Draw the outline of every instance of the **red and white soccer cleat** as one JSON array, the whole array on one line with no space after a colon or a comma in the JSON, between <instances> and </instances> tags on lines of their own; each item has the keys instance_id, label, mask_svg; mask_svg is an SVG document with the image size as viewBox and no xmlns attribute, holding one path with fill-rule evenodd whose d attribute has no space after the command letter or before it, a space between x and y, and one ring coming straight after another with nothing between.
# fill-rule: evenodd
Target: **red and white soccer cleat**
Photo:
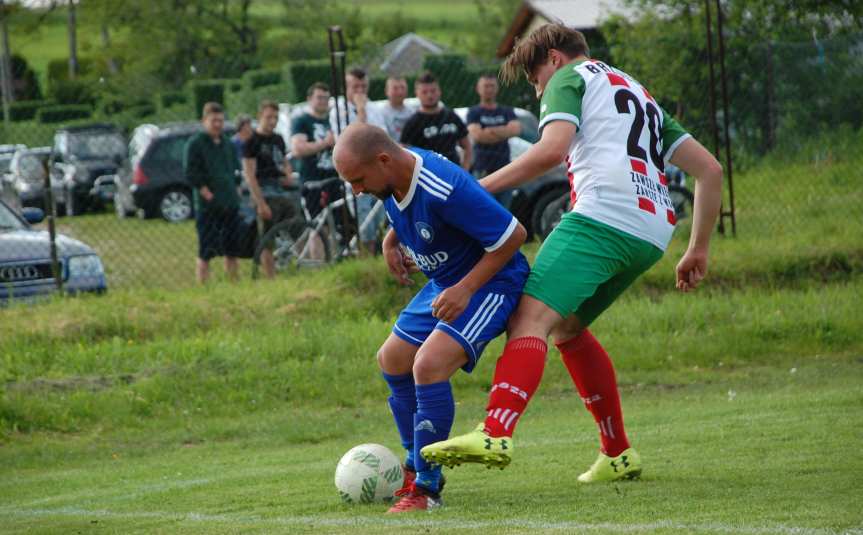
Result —
<instances>
[{"instance_id":1,"label":"red and white soccer cleat","mask_svg":"<svg viewBox=\"0 0 863 535\"><path fill-rule=\"evenodd\" d=\"M430 511L442 506L442 501L439 494L433 495L421 487L412 484L406 495L405 495L394 505L386 513L404 513L416 511Z\"/></svg>"}]
</instances>

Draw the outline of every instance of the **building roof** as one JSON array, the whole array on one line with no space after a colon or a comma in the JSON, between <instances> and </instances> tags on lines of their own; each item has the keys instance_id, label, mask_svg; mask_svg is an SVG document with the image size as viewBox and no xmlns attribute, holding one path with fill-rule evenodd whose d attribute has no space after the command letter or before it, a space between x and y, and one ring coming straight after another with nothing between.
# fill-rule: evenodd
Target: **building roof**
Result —
<instances>
[{"instance_id":1,"label":"building roof","mask_svg":"<svg viewBox=\"0 0 863 535\"><path fill-rule=\"evenodd\" d=\"M418 71L422 68L425 57L430 54L438 55L445 52L444 47L412 32L404 35L384 45L374 64L378 66L379 70L389 75L402 75Z\"/></svg>"},{"instance_id":2,"label":"building roof","mask_svg":"<svg viewBox=\"0 0 863 535\"><path fill-rule=\"evenodd\" d=\"M506 55L512 50L516 39L544 23L554 21L559 21L569 27L581 30L588 30L597 28L607 18L613 14L631 15L634 10L626 6L625 0L524 0L509 29L498 47L497 56L502 57Z\"/></svg>"}]
</instances>

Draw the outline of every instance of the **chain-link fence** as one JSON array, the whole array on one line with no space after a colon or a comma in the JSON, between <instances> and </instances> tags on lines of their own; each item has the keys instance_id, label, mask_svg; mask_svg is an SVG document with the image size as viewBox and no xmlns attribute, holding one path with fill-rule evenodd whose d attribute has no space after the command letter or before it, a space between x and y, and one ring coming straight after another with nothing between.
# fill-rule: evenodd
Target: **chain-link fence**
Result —
<instances>
[{"instance_id":1,"label":"chain-link fence","mask_svg":"<svg viewBox=\"0 0 863 535\"><path fill-rule=\"evenodd\" d=\"M319 59L276 70L250 71L233 79L197 80L182 91L154 92L153 100L129 106L106 104L82 120L80 110L32 111L19 107L13 120L2 127L2 181L0 281L4 292L22 296L56 285L55 273L68 290L101 290L107 288L177 288L192 285L201 275L199 257L229 253L239 257L239 277L253 273L253 258L261 237L248 184L241 178L241 137L246 135L240 113L256 117L262 100L277 102L275 133L285 143L265 149L277 167L300 176L319 164L325 168L332 141L326 138L333 101L319 83L331 84L330 60ZM805 233L813 241L828 239L857 239L863 215L861 168L863 103L858 94L863 79L863 35L801 43L756 43L727 58L731 136L735 159L735 194L739 237L787 232ZM497 66L478 63L461 54L429 55L423 64L399 73L410 96L422 70L431 69L438 79L442 101L467 123L468 107L478 103L477 82L483 73L494 73ZM562 171L518 192L508 201L513 212L536 235L541 235L545 208L567 191L567 178ZM507 142L511 157L515 157L537 140L537 103L531 87L524 83L501 87L497 102L514 107L521 133ZM185 156L191 139L197 139L199 166L217 165L221 182L211 191L226 208L201 217L201 183L192 184ZM682 103L667 99L657 90L657 99L712 149L711 136L702 111L706 106L702 88L702 100ZM215 146L201 124L200 109L206 101L221 102L225 112L225 147ZM370 69L366 78L371 106L386 107L386 74ZM614 60L621 50L610 47L607 60L651 87L650 74ZM321 198L338 195L325 187L305 196L307 212L317 215ZM418 105L416 98L407 98L404 110L389 108L390 115L402 126ZM333 259L349 250L330 240L326 254ZM291 214L301 214L301 195L293 191ZM352 229L335 221L332 232L350 237ZM315 172L301 178L323 179L334 175L329 161L329 172ZM282 247L298 235L292 230L271 246ZM292 137L299 132L307 142L303 147L292 146ZM314 239L287 247L315 249ZM214 277L224 277L222 267L213 267ZM315 98L324 98L323 108L315 110ZM332 213L334 221L344 217L340 211ZM44 210L45 219L29 207ZM324 232L318 240L333 239Z\"/></svg>"}]
</instances>

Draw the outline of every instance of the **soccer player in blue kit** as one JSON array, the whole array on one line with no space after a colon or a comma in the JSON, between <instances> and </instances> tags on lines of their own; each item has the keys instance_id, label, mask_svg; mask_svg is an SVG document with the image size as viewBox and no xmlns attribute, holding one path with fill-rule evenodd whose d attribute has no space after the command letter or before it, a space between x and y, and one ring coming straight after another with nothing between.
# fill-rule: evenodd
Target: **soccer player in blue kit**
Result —
<instances>
[{"instance_id":1,"label":"soccer player in blue kit","mask_svg":"<svg viewBox=\"0 0 863 535\"><path fill-rule=\"evenodd\" d=\"M471 373L487 343L505 331L509 315L516 307L530 267L519 249L527 234L516 218L493 199L468 173L439 154L421 149L400 147L379 127L359 123L350 125L339 138L333 154L336 170L355 192L374 195L383 201L391 227L382 246L389 271L402 284L411 284L410 273L418 268L430 279L402 311L376 357L392 395L388 399L403 446L407 449L405 486L395 494L401 498L388 512L395 513L432 509L441 505L442 478L440 465L427 463L418 452L426 445L448 438L456 410L449 378L460 368Z\"/></svg>"}]
</instances>

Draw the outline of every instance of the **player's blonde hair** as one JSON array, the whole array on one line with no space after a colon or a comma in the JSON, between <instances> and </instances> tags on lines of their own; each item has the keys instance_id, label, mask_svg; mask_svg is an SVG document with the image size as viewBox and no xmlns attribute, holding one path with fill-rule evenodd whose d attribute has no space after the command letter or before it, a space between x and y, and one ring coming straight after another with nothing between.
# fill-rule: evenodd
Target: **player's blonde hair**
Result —
<instances>
[{"instance_id":1,"label":"player's blonde hair","mask_svg":"<svg viewBox=\"0 0 863 535\"><path fill-rule=\"evenodd\" d=\"M589 49L585 37L580 31L567 27L560 23L548 23L536 29L527 37L518 41L516 45L501 67L500 71L502 80L509 83L515 82L522 73L529 79L535 69L546 62L550 50L555 49L572 58L582 55L589 56Z\"/></svg>"}]
</instances>

